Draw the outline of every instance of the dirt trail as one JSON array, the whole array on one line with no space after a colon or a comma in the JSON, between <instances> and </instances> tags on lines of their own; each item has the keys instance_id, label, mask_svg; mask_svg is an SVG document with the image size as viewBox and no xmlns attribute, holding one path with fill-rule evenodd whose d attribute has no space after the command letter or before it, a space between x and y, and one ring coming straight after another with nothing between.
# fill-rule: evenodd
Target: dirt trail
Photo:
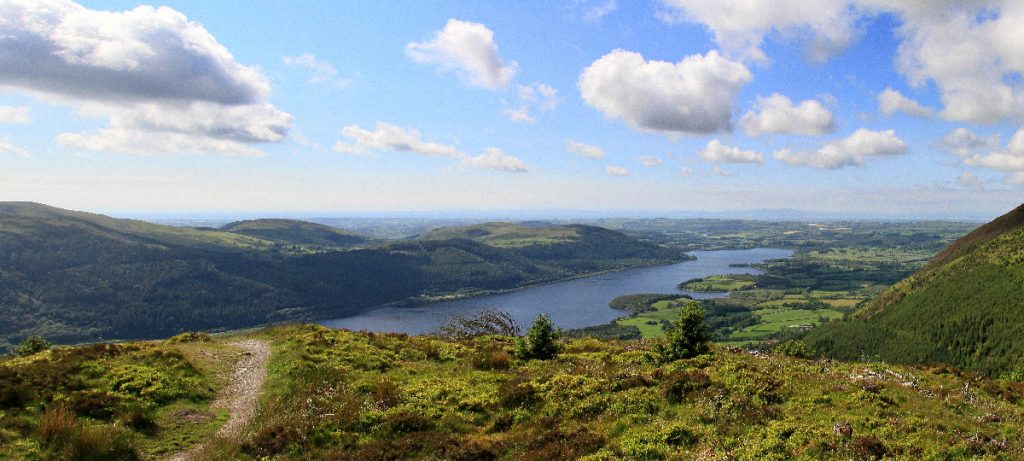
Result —
<instances>
[{"instance_id":1,"label":"dirt trail","mask_svg":"<svg viewBox=\"0 0 1024 461\"><path fill-rule=\"evenodd\" d=\"M230 344L244 349L245 355L237 364L233 375L229 383L220 393L210 407L229 410L229 420L217 431L216 436L230 437L238 435L245 424L251 420L255 413L258 396L266 377L267 372L266 368L270 353L269 346L266 342L251 339ZM168 457L163 461L189 461L204 448L205 443L199 443L189 449Z\"/></svg>"}]
</instances>

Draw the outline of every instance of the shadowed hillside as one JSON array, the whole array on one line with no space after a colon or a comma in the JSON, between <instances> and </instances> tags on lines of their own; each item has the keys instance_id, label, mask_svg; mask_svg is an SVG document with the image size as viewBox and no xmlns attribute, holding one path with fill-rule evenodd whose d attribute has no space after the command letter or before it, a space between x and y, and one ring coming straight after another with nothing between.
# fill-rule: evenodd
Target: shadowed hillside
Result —
<instances>
[{"instance_id":1,"label":"shadowed hillside","mask_svg":"<svg viewBox=\"0 0 1024 461\"><path fill-rule=\"evenodd\" d=\"M221 231L244 235L286 244L348 247L365 243L368 239L357 234L347 231L320 224L296 220L278 219L257 219L230 223L220 228Z\"/></svg>"}]
</instances>

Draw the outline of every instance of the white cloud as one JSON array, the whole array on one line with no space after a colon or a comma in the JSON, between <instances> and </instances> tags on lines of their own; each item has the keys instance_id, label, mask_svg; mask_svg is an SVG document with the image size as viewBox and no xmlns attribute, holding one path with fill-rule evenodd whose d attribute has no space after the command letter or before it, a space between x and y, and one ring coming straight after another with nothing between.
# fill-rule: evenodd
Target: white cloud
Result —
<instances>
[{"instance_id":1,"label":"white cloud","mask_svg":"<svg viewBox=\"0 0 1024 461\"><path fill-rule=\"evenodd\" d=\"M640 156L639 160L644 167L649 168L657 167L663 164L663 159L653 156L646 155L644 156Z\"/></svg>"},{"instance_id":2,"label":"white cloud","mask_svg":"<svg viewBox=\"0 0 1024 461\"><path fill-rule=\"evenodd\" d=\"M6 106L0 106L0 124L23 124L31 121L30 107Z\"/></svg>"},{"instance_id":3,"label":"white cloud","mask_svg":"<svg viewBox=\"0 0 1024 461\"><path fill-rule=\"evenodd\" d=\"M437 32L431 41L419 42L412 42L406 45L405 51L408 57L418 63L438 66L446 70L454 70L470 84L491 89L497 89L505 87L511 82L517 72L517 65L514 61L506 62L502 59L493 38L493 31L482 24L450 19L442 30Z\"/></svg>"},{"instance_id":4,"label":"white cloud","mask_svg":"<svg viewBox=\"0 0 1024 461\"><path fill-rule=\"evenodd\" d=\"M1004 148L998 148L983 154L977 149L963 156L965 164L1001 171L1015 173L1024 173L1024 129L1020 129L1013 136ZM992 138L988 138L989 146L993 143ZM998 147L998 140L995 141Z\"/></svg>"},{"instance_id":5,"label":"white cloud","mask_svg":"<svg viewBox=\"0 0 1024 461\"><path fill-rule=\"evenodd\" d=\"M921 106L919 103L906 97L897 91L887 87L883 92L878 95L879 109L882 114L886 116L890 116L896 112L902 112L915 117L924 118L931 117L934 112L932 109Z\"/></svg>"},{"instance_id":6,"label":"white cloud","mask_svg":"<svg viewBox=\"0 0 1024 461\"><path fill-rule=\"evenodd\" d=\"M752 80L752 75L743 64L722 57L715 50L703 55L691 55L679 62L647 61L639 53L621 50L615 50L594 62L584 70L579 80L579 87L585 101L608 117L621 119L636 129L675 133L706 134L730 129L731 107L733 100L744 84Z\"/></svg>"},{"instance_id":7,"label":"white cloud","mask_svg":"<svg viewBox=\"0 0 1024 461\"><path fill-rule=\"evenodd\" d=\"M342 136L352 139L350 144L339 140L334 147L335 151L356 155L361 155L376 150L410 153L421 155L447 158L458 160L463 164L481 168L512 172L529 172L529 167L519 159L504 153L500 148L488 147L481 155L472 157L452 145L423 141L420 132L414 129L404 129L393 124L378 122L373 132L354 125L344 127L341 131Z\"/></svg>"},{"instance_id":8,"label":"white cloud","mask_svg":"<svg viewBox=\"0 0 1024 461\"><path fill-rule=\"evenodd\" d=\"M766 98L758 98L754 108L759 112L749 111L743 116L741 123L748 136L757 136L769 134L823 135L832 132L835 126L832 113L816 100L806 100L795 106L789 98L783 95L776 93Z\"/></svg>"},{"instance_id":9,"label":"white cloud","mask_svg":"<svg viewBox=\"0 0 1024 461\"><path fill-rule=\"evenodd\" d=\"M764 154L750 150L742 150L736 147L723 145L716 139L708 142L705 148L698 153L700 157L709 162L717 164L724 163L733 163L762 164L764 160Z\"/></svg>"},{"instance_id":10,"label":"white cloud","mask_svg":"<svg viewBox=\"0 0 1024 461\"><path fill-rule=\"evenodd\" d=\"M960 157L967 158L985 149L997 149L1000 143L998 134L986 138L978 135L965 128L961 127L946 134L938 143L938 147Z\"/></svg>"},{"instance_id":11,"label":"white cloud","mask_svg":"<svg viewBox=\"0 0 1024 461\"><path fill-rule=\"evenodd\" d=\"M587 2L581 2L585 4L583 14L583 19L589 21L595 22L599 21L609 14L617 10L618 8L618 4L616 0L607 0L605 1L594 4Z\"/></svg>"},{"instance_id":12,"label":"white cloud","mask_svg":"<svg viewBox=\"0 0 1024 461\"><path fill-rule=\"evenodd\" d=\"M983 183L977 176L970 172L963 172L958 178L958 183L963 186L972 189L979 190L984 188Z\"/></svg>"},{"instance_id":13,"label":"white cloud","mask_svg":"<svg viewBox=\"0 0 1024 461\"><path fill-rule=\"evenodd\" d=\"M22 157L28 157L29 154L26 148L21 147L14 144L9 137L0 137L0 154L11 154Z\"/></svg>"},{"instance_id":14,"label":"white cloud","mask_svg":"<svg viewBox=\"0 0 1024 461\"><path fill-rule=\"evenodd\" d=\"M564 139L564 149L569 152L578 154L587 158L600 159L605 157L605 151L600 147L569 139Z\"/></svg>"},{"instance_id":15,"label":"white cloud","mask_svg":"<svg viewBox=\"0 0 1024 461\"><path fill-rule=\"evenodd\" d=\"M282 62L291 67L295 67L305 69L310 72L308 84L316 84L329 83L339 88L345 88L352 84L350 80L338 77L338 71L331 65L316 58L316 56L310 53L304 53L297 56L285 56Z\"/></svg>"},{"instance_id":16,"label":"white cloud","mask_svg":"<svg viewBox=\"0 0 1024 461\"><path fill-rule=\"evenodd\" d=\"M0 2L0 52L0 86L26 91L47 102L77 107L84 116L110 118L110 126L91 133L64 133L57 138L61 143L79 148L124 151L170 151L178 149L232 153L252 153L255 149L245 144L282 141L291 125L291 116L263 102L271 87L258 68L241 65L204 27L171 8L143 6L124 12L93 11L68 0L56 0L48 2Z\"/></svg>"},{"instance_id":17,"label":"white cloud","mask_svg":"<svg viewBox=\"0 0 1024 461\"><path fill-rule=\"evenodd\" d=\"M486 149L484 154L474 157L470 157L463 160L463 162L473 166L501 171L516 172L525 172L529 171L528 166L522 161L516 157L505 154L501 149L491 147Z\"/></svg>"},{"instance_id":18,"label":"white cloud","mask_svg":"<svg viewBox=\"0 0 1024 461\"><path fill-rule=\"evenodd\" d=\"M904 154L907 149L906 144L895 134L894 130L874 131L860 128L848 137L830 142L815 151L794 151L790 149L777 150L772 156L777 160L790 165L805 166L821 169L837 169L847 166L862 166L866 158L874 156L887 156Z\"/></svg>"},{"instance_id":19,"label":"white cloud","mask_svg":"<svg viewBox=\"0 0 1024 461\"><path fill-rule=\"evenodd\" d=\"M730 54L745 59L760 61L768 60L762 49L765 37L775 31L783 38L805 38L807 53L812 60L821 61L846 48L859 33L854 24L857 14L847 2L831 0L777 0L769 1L747 0L662 0L663 4L670 9L660 16L668 22L689 21L703 24L710 29L716 43Z\"/></svg>"},{"instance_id":20,"label":"white cloud","mask_svg":"<svg viewBox=\"0 0 1024 461\"><path fill-rule=\"evenodd\" d=\"M945 119L981 123L992 123L1009 118L1020 118L1024 113L1024 98L1018 76L1024 71L1024 39L1020 25L1024 20L1024 3L1018 1L934 2L888 2L868 1L881 10L896 12L902 21L897 34L902 40L898 49L896 61L897 68L914 86L923 86L930 81L935 83L944 106L941 114Z\"/></svg>"},{"instance_id":21,"label":"white cloud","mask_svg":"<svg viewBox=\"0 0 1024 461\"><path fill-rule=\"evenodd\" d=\"M517 84L515 95L515 108L504 108L503 113L511 120L517 122L533 123L537 120L531 115L531 110L542 112L552 111L556 108L559 102L556 89L548 85L544 84L525 85Z\"/></svg>"},{"instance_id":22,"label":"white cloud","mask_svg":"<svg viewBox=\"0 0 1024 461\"><path fill-rule=\"evenodd\" d=\"M608 174L614 176L618 176L622 177L625 176L629 176L630 173L628 169L622 167L616 166L607 166L605 169Z\"/></svg>"},{"instance_id":23,"label":"white cloud","mask_svg":"<svg viewBox=\"0 0 1024 461\"><path fill-rule=\"evenodd\" d=\"M680 171L680 176L686 178L687 178L691 177L693 173L693 169L689 167L682 167Z\"/></svg>"}]
</instances>

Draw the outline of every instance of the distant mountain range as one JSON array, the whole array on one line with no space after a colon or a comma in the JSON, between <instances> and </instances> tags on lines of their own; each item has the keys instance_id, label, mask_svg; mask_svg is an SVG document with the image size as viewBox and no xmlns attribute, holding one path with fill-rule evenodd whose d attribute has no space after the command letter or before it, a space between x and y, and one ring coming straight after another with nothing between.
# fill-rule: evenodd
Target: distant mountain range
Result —
<instances>
[{"instance_id":1,"label":"distant mountain range","mask_svg":"<svg viewBox=\"0 0 1024 461\"><path fill-rule=\"evenodd\" d=\"M916 273L892 287L859 312L855 319L828 324L811 332L807 339L812 346L830 356L846 359L876 358L885 361L912 363L940 362L994 376L1014 371L1024 372L1024 204L955 242Z\"/></svg>"},{"instance_id":2,"label":"distant mountain range","mask_svg":"<svg viewBox=\"0 0 1024 461\"><path fill-rule=\"evenodd\" d=\"M231 223L219 229L176 227L60 209L33 203L0 203L0 350L36 333L59 342L161 337L187 330L240 328L290 320L347 316L377 305L453 293L469 294L505 289L613 269L681 261L685 255L608 230L589 226L527 228L505 224L436 231L421 238L372 242L359 235L317 224L290 220L259 220Z\"/></svg>"}]
</instances>

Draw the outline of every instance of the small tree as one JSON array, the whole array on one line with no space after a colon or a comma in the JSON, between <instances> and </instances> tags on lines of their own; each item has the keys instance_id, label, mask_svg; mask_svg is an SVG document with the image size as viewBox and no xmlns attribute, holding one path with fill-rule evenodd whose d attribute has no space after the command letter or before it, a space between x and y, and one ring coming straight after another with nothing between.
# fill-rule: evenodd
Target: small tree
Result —
<instances>
[{"instance_id":1,"label":"small tree","mask_svg":"<svg viewBox=\"0 0 1024 461\"><path fill-rule=\"evenodd\" d=\"M678 320L673 321L666 332L667 344L660 346L659 351L664 361L670 361L691 358L708 352L710 339L705 322L705 312L699 302L691 301L680 309Z\"/></svg>"},{"instance_id":2,"label":"small tree","mask_svg":"<svg viewBox=\"0 0 1024 461\"><path fill-rule=\"evenodd\" d=\"M17 346L14 348L14 353L19 356L27 356L50 349L52 347L52 343L51 343L41 336L34 335L29 337Z\"/></svg>"},{"instance_id":3,"label":"small tree","mask_svg":"<svg viewBox=\"0 0 1024 461\"><path fill-rule=\"evenodd\" d=\"M510 313L494 309L485 309L474 314L454 315L447 317L442 323L437 332L441 336L456 340L463 340L485 335L495 335L517 337L521 335L521 329Z\"/></svg>"},{"instance_id":4,"label":"small tree","mask_svg":"<svg viewBox=\"0 0 1024 461\"><path fill-rule=\"evenodd\" d=\"M813 352L803 341L797 340L788 340L779 344L773 349L777 353L798 358L809 359L813 358Z\"/></svg>"},{"instance_id":5,"label":"small tree","mask_svg":"<svg viewBox=\"0 0 1024 461\"><path fill-rule=\"evenodd\" d=\"M520 338L516 341L515 355L522 359L539 359L544 360L552 358L559 352L559 346L556 341L559 335L547 314L541 314L536 317L527 333L526 337Z\"/></svg>"}]
</instances>

